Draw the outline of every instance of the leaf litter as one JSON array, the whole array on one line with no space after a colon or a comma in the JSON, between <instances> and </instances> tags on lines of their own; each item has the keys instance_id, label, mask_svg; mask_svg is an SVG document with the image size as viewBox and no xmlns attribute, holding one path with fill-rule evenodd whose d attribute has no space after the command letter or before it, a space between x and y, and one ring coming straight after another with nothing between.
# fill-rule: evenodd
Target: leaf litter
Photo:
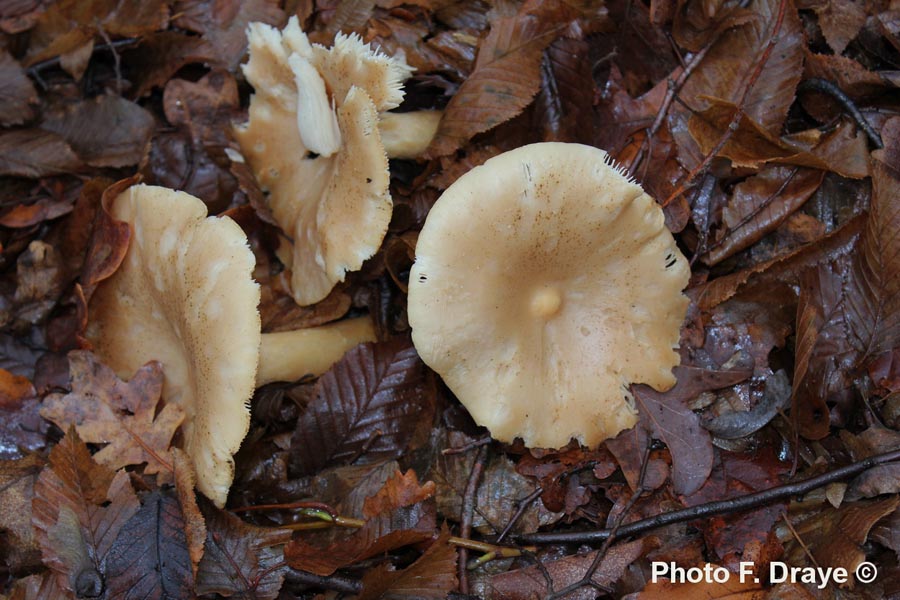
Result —
<instances>
[{"instance_id":1,"label":"leaf litter","mask_svg":"<svg viewBox=\"0 0 900 600\"><path fill-rule=\"evenodd\" d=\"M832 0L812 5L779 0L709 3L699 1L398 1L156 0L146 3L60 0L0 6L0 533L0 598L177 597L311 598L344 593L363 598L446 598L462 592L482 598L723 598L832 598L837 591L805 584L652 583L650 560L674 560L681 566L787 563L853 569L865 559L882 570L874 584L840 591L858 599L887 597L900 587L897 450L900 445L900 275L900 117L895 97L900 56L897 10L884 4ZM492 442L418 357L409 339L405 291L418 233L438 194L473 167L517 145L553 140L601 146L665 206L667 223L693 267L676 386L665 392L633 386L640 424L595 448L538 449ZM114 373L93 356L83 336L92 292L120 266L131 240L130 227L109 217L109 201L139 179L193 193L215 214L229 214L247 233L257 261L265 332L313 327L370 311L380 340L354 349L318 379L269 384L254 396L252 428L238 456L231 501L223 511L194 495L194 473L181 449L181 409L159 401L166 366L152 361L135 373ZM338 31L353 32L416 67L399 110L438 109L444 114L425 158L391 161L394 219L381 250L322 302L308 308L294 305L279 246L285 241L232 137L232 125L244 119L251 91L240 70L250 21L282 26L296 14L315 42L330 44ZM617 531L684 509L698 511L713 503L716 512L618 537ZM817 475L824 483L801 497L765 495ZM845 479L839 469L881 457L885 462ZM743 512L729 506L761 493Z\"/></svg>"}]
</instances>

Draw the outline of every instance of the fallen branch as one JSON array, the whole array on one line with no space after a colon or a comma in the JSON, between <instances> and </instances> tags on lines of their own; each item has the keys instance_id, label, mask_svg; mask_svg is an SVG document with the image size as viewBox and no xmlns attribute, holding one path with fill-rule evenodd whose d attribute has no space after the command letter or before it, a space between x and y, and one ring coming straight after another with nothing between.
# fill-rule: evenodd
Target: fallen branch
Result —
<instances>
[{"instance_id":1,"label":"fallen branch","mask_svg":"<svg viewBox=\"0 0 900 600\"><path fill-rule=\"evenodd\" d=\"M519 542L528 544L591 543L602 542L614 534L618 539L677 523L750 510L793 496L800 496L831 483L844 480L862 473L876 466L900 460L900 448L889 452L873 456L809 479L726 500L710 502L644 519L613 529L558 533L543 533L525 534L517 536Z\"/></svg>"}]
</instances>

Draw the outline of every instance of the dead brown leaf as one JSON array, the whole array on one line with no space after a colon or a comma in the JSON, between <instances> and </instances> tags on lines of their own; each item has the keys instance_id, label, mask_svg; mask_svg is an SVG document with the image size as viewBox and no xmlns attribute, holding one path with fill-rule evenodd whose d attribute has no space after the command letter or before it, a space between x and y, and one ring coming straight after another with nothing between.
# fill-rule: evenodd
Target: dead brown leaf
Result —
<instances>
[{"instance_id":1,"label":"dead brown leaf","mask_svg":"<svg viewBox=\"0 0 900 600\"><path fill-rule=\"evenodd\" d=\"M154 118L147 110L119 96L102 95L90 100L84 100L45 112L40 127L57 134L69 144L79 158L87 164L96 167L121 167L138 164L155 128Z\"/></svg>"},{"instance_id":2,"label":"dead brown leaf","mask_svg":"<svg viewBox=\"0 0 900 600\"><path fill-rule=\"evenodd\" d=\"M209 44L211 54L221 64L230 70L235 70L246 52L247 44L245 32L250 22L260 22L280 27L283 23L285 16L277 0L181 0L174 3L173 12L177 17L174 22L177 26L202 34L202 39Z\"/></svg>"},{"instance_id":3,"label":"dead brown leaf","mask_svg":"<svg viewBox=\"0 0 900 600\"><path fill-rule=\"evenodd\" d=\"M120 530L139 508L140 504L131 486L128 475L123 471L116 473L93 460L86 446L71 428L64 438L50 453L49 464L41 473L34 487L34 498L32 504L32 520L45 563L55 574L60 587L81 596L97 595L102 590L105 573L105 559Z\"/></svg>"},{"instance_id":4,"label":"dead brown leaf","mask_svg":"<svg viewBox=\"0 0 900 600\"><path fill-rule=\"evenodd\" d=\"M76 172L82 168L83 163L65 140L57 134L41 129L33 128L7 131L0 133L0 175L7 175L34 178Z\"/></svg>"},{"instance_id":5,"label":"dead brown leaf","mask_svg":"<svg viewBox=\"0 0 900 600\"><path fill-rule=\"evenodd\" d=\"M449 533L445 530L413 564L399 571L391 570L387 565L383 565L368 572L363 578L363 593L359 595L359 600L377 600L381 599L404 600L443 600L448 594L457 588L458 582L456 573L458 549L449 543Z\"/></svg>"},{"instance_id":6,"label":"dead brown leaf","mask_svg":"<svg viewBox=\"0 0 900 600\"><path fill-rule=\"evenodd\" d=\"M435 504L431 498L436 487L431 481L420 487L415 473L410 472L405 476L398 472L393 478L387 480L383 489L367 500L363 509L367 519L362 528L323 547L302 538L295 538L285 549L285 560L293 567L327 577L338 569L373 556L408 545L422 542L433 538L436 523Z\"/></svg>"},{"instance_id":7,"label":"dead brown leaf","mask_svg":"<svg viewBox=\"0 0 900 600\"><path fill-rule=\"evenodd\" d=\"M173 469L168 451L173 435L185 417L184 409L175 404L167 404L157 413L163 382L162 366L154 361L138 370L127 383L118 379L110 368L99 362L90 352L74 351L69 354L72 392L68 394L50 394L44 400L41 415L65 430L71 425L75 427L81 437L88 442L105 445L94 457L97 462L115 470L128 465L146 464L145 472L152 475L166 470L170 479Z\"/></svg>"},{"instance_id":8,"label":"dead brown leaf","mask_svg":"<svg viewBox=\"0 0 900 600\"><path fill-rule=\"evenodd\" d=\"M723 211L723 228L711 243L707 263L713 265L752 245L764 236L777 228L815 192L824 177L824 172L800 167L791 168L778 166L770 166L736 186Z\"/></svg>"},{"instance_id":9,"label":"dead brown leaf","mask_svg":"<svg viewBox=\"0 0 900 600\"><path fill-rule=\"evenodd\" d=\"M440 123L438 131L428 151L430 156L443 156L454 152L476 134L486 131L516 116L530 103L540 86L540 64L544 49L565 32L578 15L560 0L545 2L530 0L513 16L499 16L492 21L490 33L481 43L474 69L450 101Z\"/></svg>"},{"instance_id":10,"label":"dead brown leaf","mask_svg":"<svg viewBox=\"0 0 900 600\"><path fill-rule=\"evenodd\" d=\"M551 590L559 590L580 580L586 573L598 551L575 555L544 563L543 569L533 566L529 566L490 577L481 591L485 600L528 600L546 597ZM593 574L592 581L602 587L609 587L621 578L628 566L649 550L650 546L646 539L612 545ZM563 597L567 600L590 600L599 597L599 590L589 587L584 587ZM549 574L552 588L548 586L544 573Z\"/></svg>"},{"instance_id":11,"label":"dead brown leaf","mask_svg":"<svg viewBox=\"0 0 900 600\"><path fill-rule=\"evenodd\" d=\"M230 513L216 508L204 500L202 508L208 532L203 557L199 564L196 578L195 593L199 595L218 593L228 597L233 596L263 600L274 600L278 595L284 579L286 569L283 562L283 547L290 539L290 531L255 526L244 522Z\"/></svg>"},{"instance_id":12,"label":"dead brown leaf","mask_svg":"<svg viewBox=\"0 0 900 600\"><path fill-rule=\"evenodd\" d=\"M18 125L30 120L34 117L35 113L33 106L38 100L35 88L17 61L5 50L0 50L0 126Z\"/></svg>"}]
</instances>

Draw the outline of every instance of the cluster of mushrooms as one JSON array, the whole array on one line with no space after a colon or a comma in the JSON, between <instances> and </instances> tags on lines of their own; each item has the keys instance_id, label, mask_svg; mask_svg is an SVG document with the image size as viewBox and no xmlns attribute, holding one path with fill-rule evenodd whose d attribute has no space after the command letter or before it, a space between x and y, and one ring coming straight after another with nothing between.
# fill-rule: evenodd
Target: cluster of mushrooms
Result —
<instances>
[{"instance_id":1,"label":"cluster of mushrooms","mask_svg":"<svg viewBox=\"0 0 900 600\"><path fill-rule=\"evenodd\" d=\"M577 144L541 143L501 154L459 178L434 204L418 240L409 286L408 314L416 349L492 437L509 443L518 437L531 447L561 447L574 438L591 446L637 422L629 385L642 382L661 390L673 386L680 326L686 312L689 269L652 198L613 165L602 150ZM233 456L249 429L248 403L256 386L323 373L349 349L376 336L367 316L294 332L261 334L258 285L252 277L255 261L244 232L228 217L208 217L204 203L190 195L158 187L135 184L111 202L111 215L132 225L133 237L122 267L92 296L88 336L101 358L125 378L149 360L161 360L165 374L164 399L187 410L182 441L195 466L198 489L218 505L224 505L234 474ZM293 18L282 32L260 23L249 26L250 58L243 71L255 90L247 122L235 131L244 156L267 194L270 207L285 236L279 256L291 272L292 295L301 306L316 303L379 249L392 214L387 156L413 157L423 152L436 129L440 113L395 114L410 67L372 50L357 37L338 34L331 49L310 43Z\"/></svg>"}]
</instances>

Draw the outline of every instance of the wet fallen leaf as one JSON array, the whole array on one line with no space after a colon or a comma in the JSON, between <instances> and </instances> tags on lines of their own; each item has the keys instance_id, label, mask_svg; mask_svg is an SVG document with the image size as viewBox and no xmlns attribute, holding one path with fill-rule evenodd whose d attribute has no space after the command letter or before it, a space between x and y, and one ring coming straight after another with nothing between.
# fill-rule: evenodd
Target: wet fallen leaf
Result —
<instances>
[{"instance_id":1,"label":"wet fallen leaf","mask_svg":"<svg viewBox=\"0 0 900 600\"><path fill-rule=\"evenodd\" d=\"M578 15L563 2L554 0L550 2L529 1L514 15L496 17L491 23L491 31L481 44L474 69L451 100L440 123L438 131L427 153L433 156L440 156L452 153L476 134L486 131L516 116L530 103L540 86L540 64L544 49L564 32Z\"/></svg>"},{"instance_id":2,"label":"wet fallen leaf","mask_svg":"<svg viewBox=\"0 0 900 600\"><path fill-rule=\"evenodd\" d=\"M747 376L747 372L708 371L692 367L675 367L677 381L676 386L667 392L660 393L645 385L633 385L631 389L639 411L641 426L647 428L655 438L662 440L669 448L672 458L672 478L676 493L690 495L701 487L711 471L714 458L709 434L700 425L699 416L686 406L686 401L703 392L729 386L744 380Z\"/></svg>"},{"instance_id":3,"label":"wet fallen leaf","mask_svg":"<svg viewBox=\"0 0 900 600\"><path fill-rule=\"evenodd\" d=\"M202 34L202 39L209 44L211 53L225 66L232 70L236 68L245 54L247 46L245 31L248 24L252 22L261 22L271 25L282 26L285 16L276 0L182 0L175 3L174 12L177 16L175 22L179 26Z\"/></svg>"},{"instance_id":4,"label":"wet fallen leaf","mask_svg":"<svg viewBox=\"0 0 900 600\"><path fill-rule=\"evenodd\" d=\"M62 137L49 131L34 128L7 131L0 133L0 175L8 175L34 178L65 173L78 172L82 167L83 163Z\"/></svg>"},{"instance_id":5,"label":"wet fallen leaf","mask_svg":"<svg viewBox=\"0 0 900 600\"><path fill-rule=\"evenodd\" d=\"M45 564L55 573L57 582L60 587L83 597L97 596L103 588L106 575L106 558L123 526L140 509L140 504L131 487L128 475L123 471L116 473L93 460L86 446L71 428L61 442L51 451L48 466L43 470L34 486L34 498L32 504L32 521Z\"/></svg>"},{"instance_id":6,"label":"wet fallen leaf","mask_svg":"<svg viewBox=\"0 0 900 600\"><path fill-rule=\"evenodd\" d=\"M33 106L37 101L36 90L20 65L7 51L3 50L0 54L0 93L0 124L4 127L21 124L33 118L35 114Z\"/></svg>"},{"instance_id":7,"label":"wet fallen leaf","mask_svg":"<svg viewBox=\"0 0 900 600\"><path fill-rule=\"evenodd\" d=\"M404 569L395 571L384 565L370 571L362 580L363 592L359 597L360 600L390 599L397 600L442 600L458 586L456 573L457 561L457 549L448 542L449 534L445 531L413 564Z\"/></svg>"},{"instance_id":8,"label":"wet fallen leaf","mask_svg":"<svg viewBox=\"0 0 900 600\"><path fill-rule=\"evenodd\" d=\"M421 420L430 422L432 409L425 390L424 368L410 341L399 339L391 342L361 345L350 351L319 379L313 400L301 415L292 441L291 468L298 475L311 474L328 465L363 458L369 461L400 456Z\"/></svg>"},{"instance_id":9,"label":"wet fallen leaf","mask_svg":"<svg viewBox=\"0 0 900 600\"><path fill-rule=\"evenodd\" d=\"M72 391L68 394L52 394L45 397L41 415L65 430L72 424L86 442L105 445L94 457L97 462L115 470L127 465L146 464L145 472L151 475L165 470L171 477L173 469L168 451L173 435L185 417L184 409L172 402L156 412L163 386L162 366L155 361L143 366L127 383L118 379L112 370L98 361L90 352L75 351L69 354Z\"/></svg>"},{"instance_id":10,"label":"wet fallen leaf","mask_svg":"<svg viewBox=\"0 0 900 600\"><path fill-rule=\"evenodd\" d=\"M544 597L552 590L558 590L580 581L593 561L598 551L569 556L561 559L544 563L542 569L535 566L526 567L490 577L481 591L485 600L529 600L533 598ZM645 553L650 547L643 539L611 546L604 556L592 577L591 581L601 587L609 587L620 578L629 565ZM599 590L586 586L562 597L568 600L590 600L600 596ZM552 588L549 587L545 573L549 575Z\"/></svg>"},{"instance_id":11,"label":"wet fallen leaf","mask_svg":"<svg viewBox=\"0 0 900 600\"><path fill-rule=\"evenodd\" d=\"M40 125L42 129L55 133L67 142L79 158L86 164L97 167L121 167L138 164L155 128L154 120L151 114L142 107L119 96L105 95L57 108L44 114Z\"/></svg>"},{"instance_id":12,"label":"wet fallen leaf","mask_svg":"<svg viewBox=\"0 0 900 600\"><path fill-rule=\"evenodd\" d=\"M143 498L141 509L128 521L124 524L106 557L106 589L110 597L126 599L178 597L190 597L193 589L193 579L185 532L185 517L175 496L171 493L155 491Z\"/></svg>"},{"instance_id":13,"label":"wet fallen leaf","mask_svg":"<svg viewBox=\"0 0 900 600\"><path fill-rule=\"evenodd\" d=\"M284 549L285 559L292 567L328 577L338 569L391 550L428 540L433 537L436 525L434 502L431 498L436 487L431 481L421 486L414 472L410 471L406 476L398 472L386 482L383 489L367 500L363 510L367 518L363 526L349 535L335 540L325 548L297 537Z\"/></svg>"},{"instance_id":14,"label":"wet fallen leaf","mask_svg":"<svg viewBox=\"0 0 900 600\"><path fill-rule=\"evenodd\" d=\"M627 600L765 600L767 594L762 584L751 580L742 583L737 576L731 576L724 584L713 581L687 582L672 582L666 579L654 583L650 583L639 593L627 597ZM706 565L699 565L695 568L703 569ZM714 570L718 565L710 565Z\"/></svg>"},{"instance_id":15,"label":"wet fallen leaf","mask_svg":"<svg viewBox=\"0 0 900 600\"><path fill-rule=\"evenodd\" d=\"M203 502L202 508L207 528L207 535L204 554L197 571L195 591L198 595L218 593L226 596L249 597L261 600L273 600L277 597L284 579L283 547L291 538L289 531L253 526L225 511L217 509L207 502Z\"/></svg>"}]
</instances>

